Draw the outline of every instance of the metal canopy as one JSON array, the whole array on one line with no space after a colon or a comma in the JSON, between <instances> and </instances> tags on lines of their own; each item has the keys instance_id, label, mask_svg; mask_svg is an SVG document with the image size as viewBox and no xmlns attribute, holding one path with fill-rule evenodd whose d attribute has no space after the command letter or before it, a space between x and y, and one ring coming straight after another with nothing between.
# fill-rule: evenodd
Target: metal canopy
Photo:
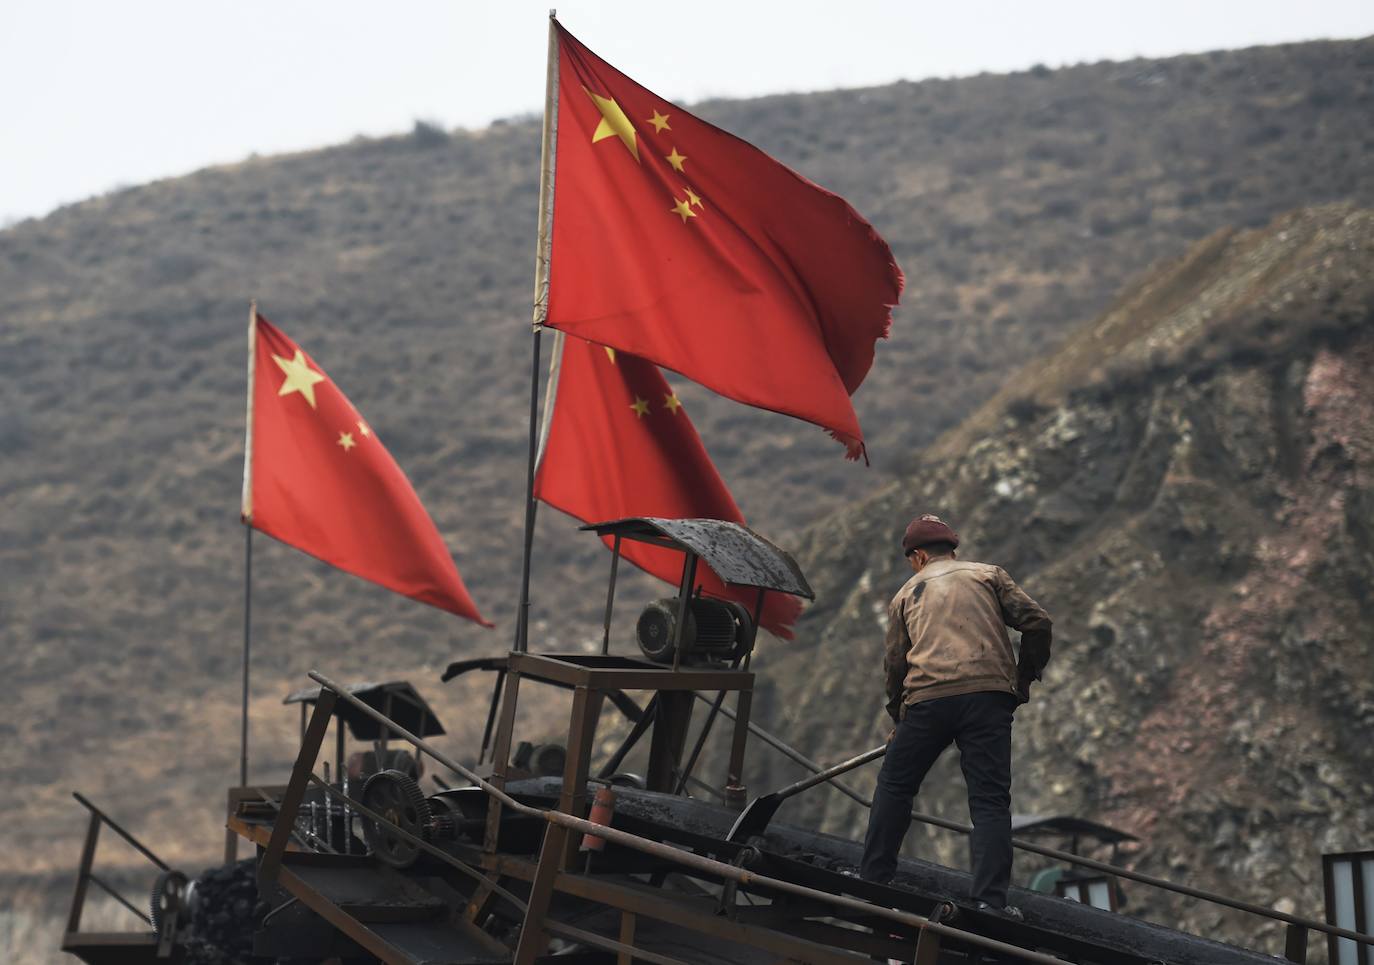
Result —
<instances>
[{"instance_id":1,"label":"metal canopy","mask_svg":"<svg viewBox=\"0 0 1374 965\"><path fill-rule=\"evenodd\" d=\"M1077 817L1064 816L1012 815L1012 830L1020 836L1049 835L1065 835L1094 837L1105 843L1114 843L1139 840L1136 836L1109 826Z\"/></svg>"},{"instance_id":2,"label":"metal canopy","mask_svg":"<svg viewBox=\"0 0 1374 965\"><path fill-rule=\"evenodd\" d=\"M408 681L366 682L351 684L346 687L347 691L377 711L389 717L418 736L442 735L446 732L432 709ZM394 734L363 713L342 702L337 707L335 713L345 721L352 736L358 740L381 740L395 738ZM321 688L317 686L292 693L284 699L283 704L301 703L314 704L320 696Z\"/></svg>"},{"instance_id":3,"label":"metal canopy","mask_svg":"<svg viewBox=\"0 0 1374 965\"><path fill-rule=\"evenodd\" d=\"M815 597L800 568L791 555L748 528L732 522L710 519L669 519L650 517L634 517L588 525L580 528L596 532L598 536L614 536L696 554L726 583L784 592L811 600Z\"/></svg>"}]
</instances>

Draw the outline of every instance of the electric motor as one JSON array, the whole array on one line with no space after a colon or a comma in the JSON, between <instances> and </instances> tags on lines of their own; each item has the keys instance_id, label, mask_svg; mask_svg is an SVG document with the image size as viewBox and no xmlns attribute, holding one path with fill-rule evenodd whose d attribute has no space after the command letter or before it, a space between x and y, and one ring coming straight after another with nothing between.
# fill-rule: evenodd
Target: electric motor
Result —
<instances>
[{"instance_id":1,"label":"electric motor","mask_svg":"<svg viewBox=\"0 0 1374 965\"><path fill-rule=\"evenodd\" d=\"M752 622L747 611L736 602L697 597L689 599L681 640L682 654L680 664L699 664L730 661L741 658L752 649L754 635ZM674 663L674 641L680 600L667 598L650 603L637 620L636 635L642 651L651 661L667 664Z\"/></svg>"}]
</instances>

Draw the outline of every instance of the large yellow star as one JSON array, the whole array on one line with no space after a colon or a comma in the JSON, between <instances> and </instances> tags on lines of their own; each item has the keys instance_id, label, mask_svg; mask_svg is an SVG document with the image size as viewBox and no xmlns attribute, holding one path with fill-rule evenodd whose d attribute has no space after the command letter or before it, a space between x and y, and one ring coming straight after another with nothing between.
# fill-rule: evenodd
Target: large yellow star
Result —
<instances>
[{"instance_id":1,"label":"large yellow star","mask_svg":"<svg viewBox=\"0 0 1374 965\"><path fill-rule=\"evenodd\" d=\"M669 116L660 113L654 109L653 116L646 122L653 125L656 133L672 129L669 123Z\"/></svg>"},{"instance_id":2,"label":"large yellow star","mask_svg":"<svg viewBox=\"0 0 1374 965\"><path fill-rule=\"evenodd\" d=\"M326 379L324 375L310 368L301 350L297 349L294 358L289 360L273 354L272 358L286 377L279 390L279 397L294 392L300 392L312 408L316 407L314 385Z\"/></svg>"},{"instance_id":3,"label":"large yellow star","mask_svg":"<svg viewBox=\"0 0 1374 965\"><path fill-rule=\"evenodd\" d=\"M671 154L665 157L674 169L680 172L684 171L684 163L688 158L679 154L674 146Z\"/></svg>"},{"instance_id":4,"label":"large yellow star","mask_svg":"<svg viewBox=\"0 0 1374 965\"><path fill-rule=\"evenodd\" d=\"M686 200L677 201L674 207L670 209L672 213L679 214L682 220L685 224L688 219L697 217L696 212L691 209L690 203Z\"/></svg>"},{"instance_id":5,"label":"large yellow star","mask_svg":"<svg viewBox=\"0 0 1374 965\"><path fill-rule=\"evenodd\" d=\"M341 446L345 451L351 450L356 444L351 433L341 432L337 444Z\"/></svg>"},{"instance_id":6,"label":"large yellow star","mask_svg":"<svg viewBox=\"0 0 1374 965\"><path fill-rule=\"evenodd\" d=\"M637 417L641 418L648 414L650 410L649 402L636 396L635 402L629 406L636 413Z\"/></svg>"},{"instance_id":7,"label":"large yellow star","mask_svg":"<svg viewBox=\"0 0 1374 965\"><path fill-rule=\"evenodd\" d=\"M632 123L618 103L613 99L600 96L584 87L584 90L597 106L603 117L592 135L592 140L594 144L606 138L614 136L618 137L638 162L639 160L636 134Z\"/></svg>"},{"instance_id":8,"label":"large yellow star","mask_svg":"<svg viewBox=\"0 0 1374 965\"><path fill-rule=\"evenodd\" d=\"M671 392L665 396L664 407L674 414L682 407L682 404L674 392Z\"/></svg>"}]
</instances>

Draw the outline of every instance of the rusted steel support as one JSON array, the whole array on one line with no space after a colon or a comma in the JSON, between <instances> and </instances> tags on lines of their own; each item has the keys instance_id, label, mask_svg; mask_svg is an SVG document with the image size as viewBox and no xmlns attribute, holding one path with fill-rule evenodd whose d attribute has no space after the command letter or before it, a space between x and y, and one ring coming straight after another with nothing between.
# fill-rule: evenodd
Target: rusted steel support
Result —
<instances>
[{"instance_id":1,"label":"rusted steel support","mask_svg":"<svg viewBox=\"0 0 1374 965\"><path fill-rule=\"evenodd\" d=\"M258 866L258 879L260 891L269 890L266 886L276 881L284 853L293 831L296 817L324 739L337 700L335 688L322 688L307 728L305 739L300 749L278 812L273 823L272 835Z\"/></svg>"},{"instance_id":2,"label":"rusted steel support","mask_svg":"<svg viewBox=\"0 0 1374 965\"><path fill-rule=\"evenodd\" d=\"M636 915L627 911L622 911L619 935L619 940L623 945L633 946L636 924ZM633 956L625 952L620 952L617 957L617 965L633 965Z\"/></svg>"},{"instance_id":3,"label":"rusted steel support","mask_svg":"<svg viewBox=\"0 0 1374 965\"><path fill-rule=\"evenodd\" d=\"M559 810L577 817L585 817L588 809L587 781L590 775L590 763L598 720L603 703L604 693L578 686L574 691ZM570 867L576 856L578 838L569 837L561 867Z\"/></svg>"},{"instance_id":4,"label":"rusted steel support","mask_svg":"<svg viewBox=\"0 0 1374 965\"><path fill-rule=\"evenodd\" d=\"M688 550L686 555L674 630L673 647L673 671L678 670L681 662L683 638L685 632L687 612L692 595L692 589L695 579L698 557L696 553Z\"/></svg>"},{"instance_id":5,"label":"rusted steel support","mask_svg":"<svg viewBox=\"0 0 1374 965\"><path fill-rule=\"evenodd\" d=\"M740 691L737 698L736 711L732 713L722 705L720 710L735 721L735 725L726 781L726 787L743 787L743 768L748 735L752 730L750 719L752 703L752 691ZM741 792L738 797L745 796Z\"/></svg>"},{"instance_id":6,"label":"rusted steel support","mask_svg":"<svg viewBox=\"0 0 1374 965\"><path fill-rule=\"evenodd\" d=\"M521 671L515 670L506 674L495 744L492 754L493 769L491 786L498 789L504 788L509 766L509 760L521 678ZM491 852L497 850L503 793L489 803L484 841L484 849Z\"/></svg>"},{"instance_id":7,"label":"rusted steel support","mask_svg":"<svg viewBox=\"0 0 1374 965\"><path fill-rule=\"evenodd\" d=\"M678 795L682 794L706 742L726 695L728 691L719 691L704 722L693 749L686 762L681 769L678 781L673 793Z\"/></svg>"},{"instance_id":8,"label":"rusted steel support","mask_svg":"<svg viewBox=\"0 0 1374 965\"><path fill-rule=\"evenodd\" d=\"M937 965L939 957L941 943L938 934L922 928L917 941L914 960L914 965Z\"/></svg>"},{"instance_id":9,"label":"rusted steel support","mask_svg":"<svg viewBox=\"0 0 1374 965\"><path fill-rule=\"evenodd\" d=\"M163 871L170 870L169 866L129 832L77 791L73 793L73 797L106 825L140 853Z\"/></svg>"},{"instance_id":10,"label":"rusted steel support","mask_svg":"<svg viewBox=\"0 0 1374 965\"><path fill-rule=\"evenodd\" d=\"M546 829L514 960L514 965L531 965L548 950L549 936L545 926L556 877L563 862L570 837L566 828L550 822Z\"/></svg>"},{"instance_id":11,"label":"rusted steel support","mask_svg":"<svg viewBox=\"0 0 1374 965\"><path fill-rule=\"evenodd\" d=\"M647 790L671 793L674 783L674 777L680 765L689 729L693 700L693 691L661 691L658 695L658 702L651 740L650 758L645 777Z\"/></svg>"},{"instance_id":12,"label":"rusted steel support","mask_svg":"<svg viewBox=\"0 0 1374 965\"><path fill-rule=\"evenodd\" d=\"M506 671L503 667L496 672L496 677L483 735L477 763L482 763L490 746L490 742L498 711L505 678Z\"/></svg>"},{"instance_id":13,"label":"rusted steel support","mask_svg":"<svg viewBox=\"0 0 1374 965\"><path fill-rule=\"evenodd\" d=\"M657 713L658 697L656 693L646 705L642 714L620 746L598 773L598 777L604 779L612 777L638 742L654 723Z\"/></svg>"},{"instance_id":14,"label":"rusted steel support","mask_svg":"<svg viewBox=\"0 0 1374 965\"><path fill-rule=\"evenodd\" d=\"M66 931L70 934L78 932L83 911L88 882L100 831L101 821L98 813L92 810L90 816L74 890Z\"/></svg>"},{"instance_id":15,"label":"rusted steel support","mask_svg":"<svg viewBox=\"0 0 1374 965\"><path fill-rule=\"evenodd\" d=\"M92 871L87 876L90 882L95 884L133 914L147 924L152 925L150 916L135 906L129 901L113 886L106 882Z\"/></svg>"},{"instance_id":16,"label":"rusted steel support","mask_svg":"<svg viewBox=\"0 0 1374 965\"><path fill-rule=\"evenodd\" d=\"M614 538L612 559L604 618L604 633L601 653L604 655L609 653L610 638L614 599L617 581L618 565L620 559L622 538L621 534L616 534Z\"/></svg>"}]
</instances>

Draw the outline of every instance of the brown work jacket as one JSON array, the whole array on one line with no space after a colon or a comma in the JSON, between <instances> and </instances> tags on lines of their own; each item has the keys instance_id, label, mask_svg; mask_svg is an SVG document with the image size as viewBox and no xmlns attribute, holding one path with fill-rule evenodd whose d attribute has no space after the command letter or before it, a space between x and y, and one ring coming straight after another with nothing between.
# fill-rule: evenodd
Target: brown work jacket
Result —
<instances>
[{"instance_id":1,"label":"brown work jacket","mask_svg":"<svg viewBox=\"0 0 1374 965\"><path fill-rule=\"evenodd\" d=\"M1008 692L1028 700L1029 681L1038 680L1050 657L1052 624L1048 613L1021 589L1001 567L969 561L938 558L909 579L890 603L884 659L888 713L899 721L903 708L919 701L960 694L987 691ZM1006 630L1009 626L1022 632L1019 663Z\"/></svg>"}]
</instances>

